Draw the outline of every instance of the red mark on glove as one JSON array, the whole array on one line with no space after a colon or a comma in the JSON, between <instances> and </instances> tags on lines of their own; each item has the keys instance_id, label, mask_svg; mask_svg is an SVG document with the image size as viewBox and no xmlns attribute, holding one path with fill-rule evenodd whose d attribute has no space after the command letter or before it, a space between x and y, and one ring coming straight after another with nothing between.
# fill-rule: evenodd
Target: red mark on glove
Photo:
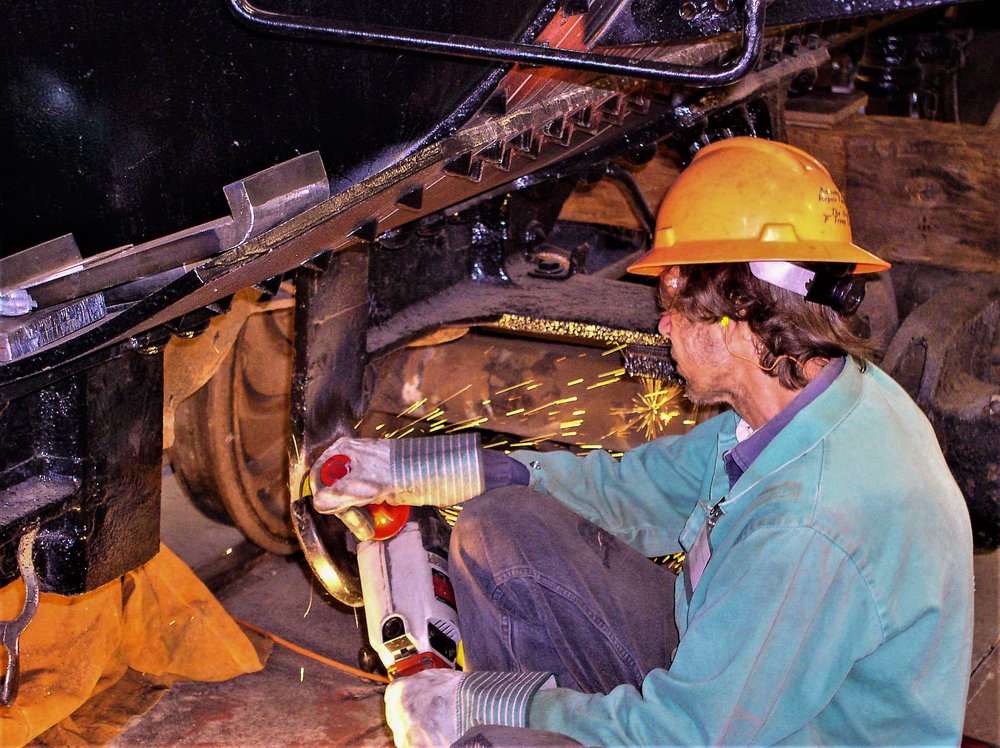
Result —
<instances>
[{"instance_id":1,"label":"red mark on glove","mask_svg":"<svg viewBox=\"0 0 1000 748\"><path fill-rule=\"evenodd\" d=\"M347 455L335 454L328 459L323 465L320 471L320 478L325 486L331 486L337 481L346 476L350 471L350 459Z\"/></svg>"}]
</instances>

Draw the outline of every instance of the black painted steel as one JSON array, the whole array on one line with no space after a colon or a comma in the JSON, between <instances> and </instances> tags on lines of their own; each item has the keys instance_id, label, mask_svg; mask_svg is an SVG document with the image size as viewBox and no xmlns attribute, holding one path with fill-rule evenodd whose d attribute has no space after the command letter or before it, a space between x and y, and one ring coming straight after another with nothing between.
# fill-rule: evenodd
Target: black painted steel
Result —
<instances>
[{"instance_id":1,"label":"black painted steel","mask_svg":"<svg viewBox=\"0 0 1000 748\"><path fill-rule=\"evenodd\" d=\"M743 25L738 12L740 5L731 0L595 0L587 23L587 38L597 45L643 44L700 38L739 31ZM826 20L843 19L972 1L968 0L840 0L773 0L767 7L767 22L769 26L809 23Z\"/></svg>"},{"instance_id":2,"label":"black painted steel","mask_svg":"<svg viewBox=\"0 0 1000 748\"><path fill-rule=\"evenodd\" d=\"M76 3L55 0L16 0L5 4L0 63L0 256L67 233L74 233L84 255L147 240L229 214L221 187L304 152L320 150L335 190L372 173L399 156L452 131L479 106L504 71L501 66L337 45L320 45L255 33L233 17L222 0ZM381 3L338 3L338 12L353 20L366 19L456 31L488 25L501 39L532 38L546 19L543 0L468 0L431 4L389 0ZM311 13L328 5L317 0L280 0L290 12Z\"/></svg>"},{"instance_id":3,"label":"black painted steel","mask_svg":"<svg viewBox=\"0 0 1000 748\"><path fill-rule=\"evenodd\" d=\"M763 34L765 0L745 0L743 17L739 27L743 34L743 41L737 58L732 62L715 66L695 66L653 61L619 54L605 54L552 48L535 44L520 44L473 36L430 32L364 23L356 24L278 13L260 8L245 0L228 0L233 12L248 24L274 33L419 52L428 52L463 58L574 69L597 73L708 87L731 83L749 72L758 59Z\"/></svg>"},{"instance_id":4,"label":"black painted steel","mask_svg":"<svg viewBox=\"0 0 1000 748\"><path fill-rule=\"evenodd\" d=\"M304 479L312 465L335 437L353 435L358 422L367 409L370 392L366 378L367 352L369 254L364 248L335 253L325 272L304 271L296 275L295 351L292 377L290 430L294 452L291 458L290 474L292 523L311 568L327 589L341 602L356 607L361 605L360 581L344 527L334 516L317 514L305 489ZM332 324L320 324L317 320L337 320Z\"/></svg>"},{"instance_id":5,"label":"black painted steel","mask_svg":"<svg viewBox=\"0 0 1000 748\"><path fill-rule=\"evenodd\" d=\"M144 563L158 550L161 468L162 394L162 354L129 352L64 380L59 383L5 403L0 434L0 586L18 576L14 558L19 537L32 526L40 525L32 556L44 591L75 595L93 589Z\"/></svg>"}]
</instances>

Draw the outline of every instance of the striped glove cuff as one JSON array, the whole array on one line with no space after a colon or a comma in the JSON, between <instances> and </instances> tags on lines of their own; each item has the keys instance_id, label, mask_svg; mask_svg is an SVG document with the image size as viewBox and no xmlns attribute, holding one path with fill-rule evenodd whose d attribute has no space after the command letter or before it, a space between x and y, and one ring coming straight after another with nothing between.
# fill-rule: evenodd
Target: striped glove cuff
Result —
<instances>
[{"instance_id":1,"label":"striped glove cuff","mask_svg":"<svg viewBox=\"0 0 1000 748\"><path fill-rule=\"evenodd\" d=\"M496 672L482 671L468 673L462 678L457 695L457 713L458 735L462 736L475 725L499 725L513 727L526 727L531 700L539 689L554 685L554 678L550 673L515 672ZM552 678L553 683L547 683Z\"/></svg>"},{"instance_id":2,"label":"striped glove cuff","mask_svg":"<svg viewBox=\"0 0 1000 748\"><path fill-rule=\"evenodd\" d=\"M470 434L409 438L391 440L390 462L394 487L398 490L419 497L419 504L440 507L451 506L479 495L485 491L484 474L479 434Z\"/></svg>"}]
</instances>

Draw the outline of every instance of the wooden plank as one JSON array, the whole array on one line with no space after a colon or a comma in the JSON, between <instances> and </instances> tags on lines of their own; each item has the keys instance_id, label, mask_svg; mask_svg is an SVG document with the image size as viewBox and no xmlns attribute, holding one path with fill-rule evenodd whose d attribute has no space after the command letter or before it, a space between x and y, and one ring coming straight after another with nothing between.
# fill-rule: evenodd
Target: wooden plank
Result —
<instances>
[{"instance_id":1,"label":"wooden plank","mask_svg":"<svg viewBox=\"0 0 1000 748\"><path fill-rule=\"evenodd\" d=\"M640 226L619 186L609 179L604 179L592 186L577 188L566 202L560 214L560 220L589 222L636 229ZM631 170L647 202L655 214L666 192L676 179L680 171L679 166L660 152L652 161Z\"/></svg>"},{"instance_id":2,"label":"wooden plank","mask_svg":"<svg viewBox=\"0 0 1000 748\"><path fill-rule=\"evenodd\" d=\"M1000 272L1000 224L996 199L1000 192L1000 131L983 126L959 125L890 117L871 117L858 115L824 129L789 125L789 142L815 155L827 168L844 193L850 211L855 242L892 261L978 272ZM638 224L620 190L608 179L594 186L576 190L563 208L560 218L638 228ZM677 165L662 154L633 173L654 212L679 173Z\"/></svg>"},{"instance_id":3,"label":"wooden plank","mask_svg":"<svg viewBox=\"0 0 1000 748\"><path fill-rule=\"evenodd\" d=\"M855 242L894 262L941 267L978 272L1000 272L1000 224L996 200L1000 192L1000 133L987 127L932 122L902 118L858 116L845 121L828 130L789 127L790 142L814 154L828 166L835 180L843 189L850 212Z\"/></svg>"},{"instance_id":4,"label":"wooden plank","mask_svg":"<svg viewBox=\"0 0 1000 748\"><path fill-rule=\"evenodd\" d=\"M826 90L816 90L800 97L788 97L786 107L786 121L788 126L829 128L846 119L859 113L867 105L868 96L858 90L847 93L836 93Z\"/></svg>"}]
</instances>

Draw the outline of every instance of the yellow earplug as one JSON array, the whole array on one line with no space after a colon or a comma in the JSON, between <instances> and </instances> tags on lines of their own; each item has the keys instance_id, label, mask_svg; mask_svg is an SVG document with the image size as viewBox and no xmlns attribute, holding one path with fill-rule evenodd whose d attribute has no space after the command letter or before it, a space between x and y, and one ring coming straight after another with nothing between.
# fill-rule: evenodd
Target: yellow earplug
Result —
<instances>
[{"instance_id":1,"label":"yellow earplug","mask_svg":"<svg viewBox=\"0 0 1000 748\"><path fill-rule=\"evenodd\" d=\"M741 355L735 352L730 348L729 339L730 335L728 330L731 320L727 315L720 318L719 323L725 330L723 340L726 349L733 357L738 358L753 364L763 371L770 372L774 370L782 359L787 359L797 364L800 368L804 368L804 364L800 361L792 356L786 354L782 354L777 357L770 367L763 367L759 362Z\"/></svg>"}]
</instances>

